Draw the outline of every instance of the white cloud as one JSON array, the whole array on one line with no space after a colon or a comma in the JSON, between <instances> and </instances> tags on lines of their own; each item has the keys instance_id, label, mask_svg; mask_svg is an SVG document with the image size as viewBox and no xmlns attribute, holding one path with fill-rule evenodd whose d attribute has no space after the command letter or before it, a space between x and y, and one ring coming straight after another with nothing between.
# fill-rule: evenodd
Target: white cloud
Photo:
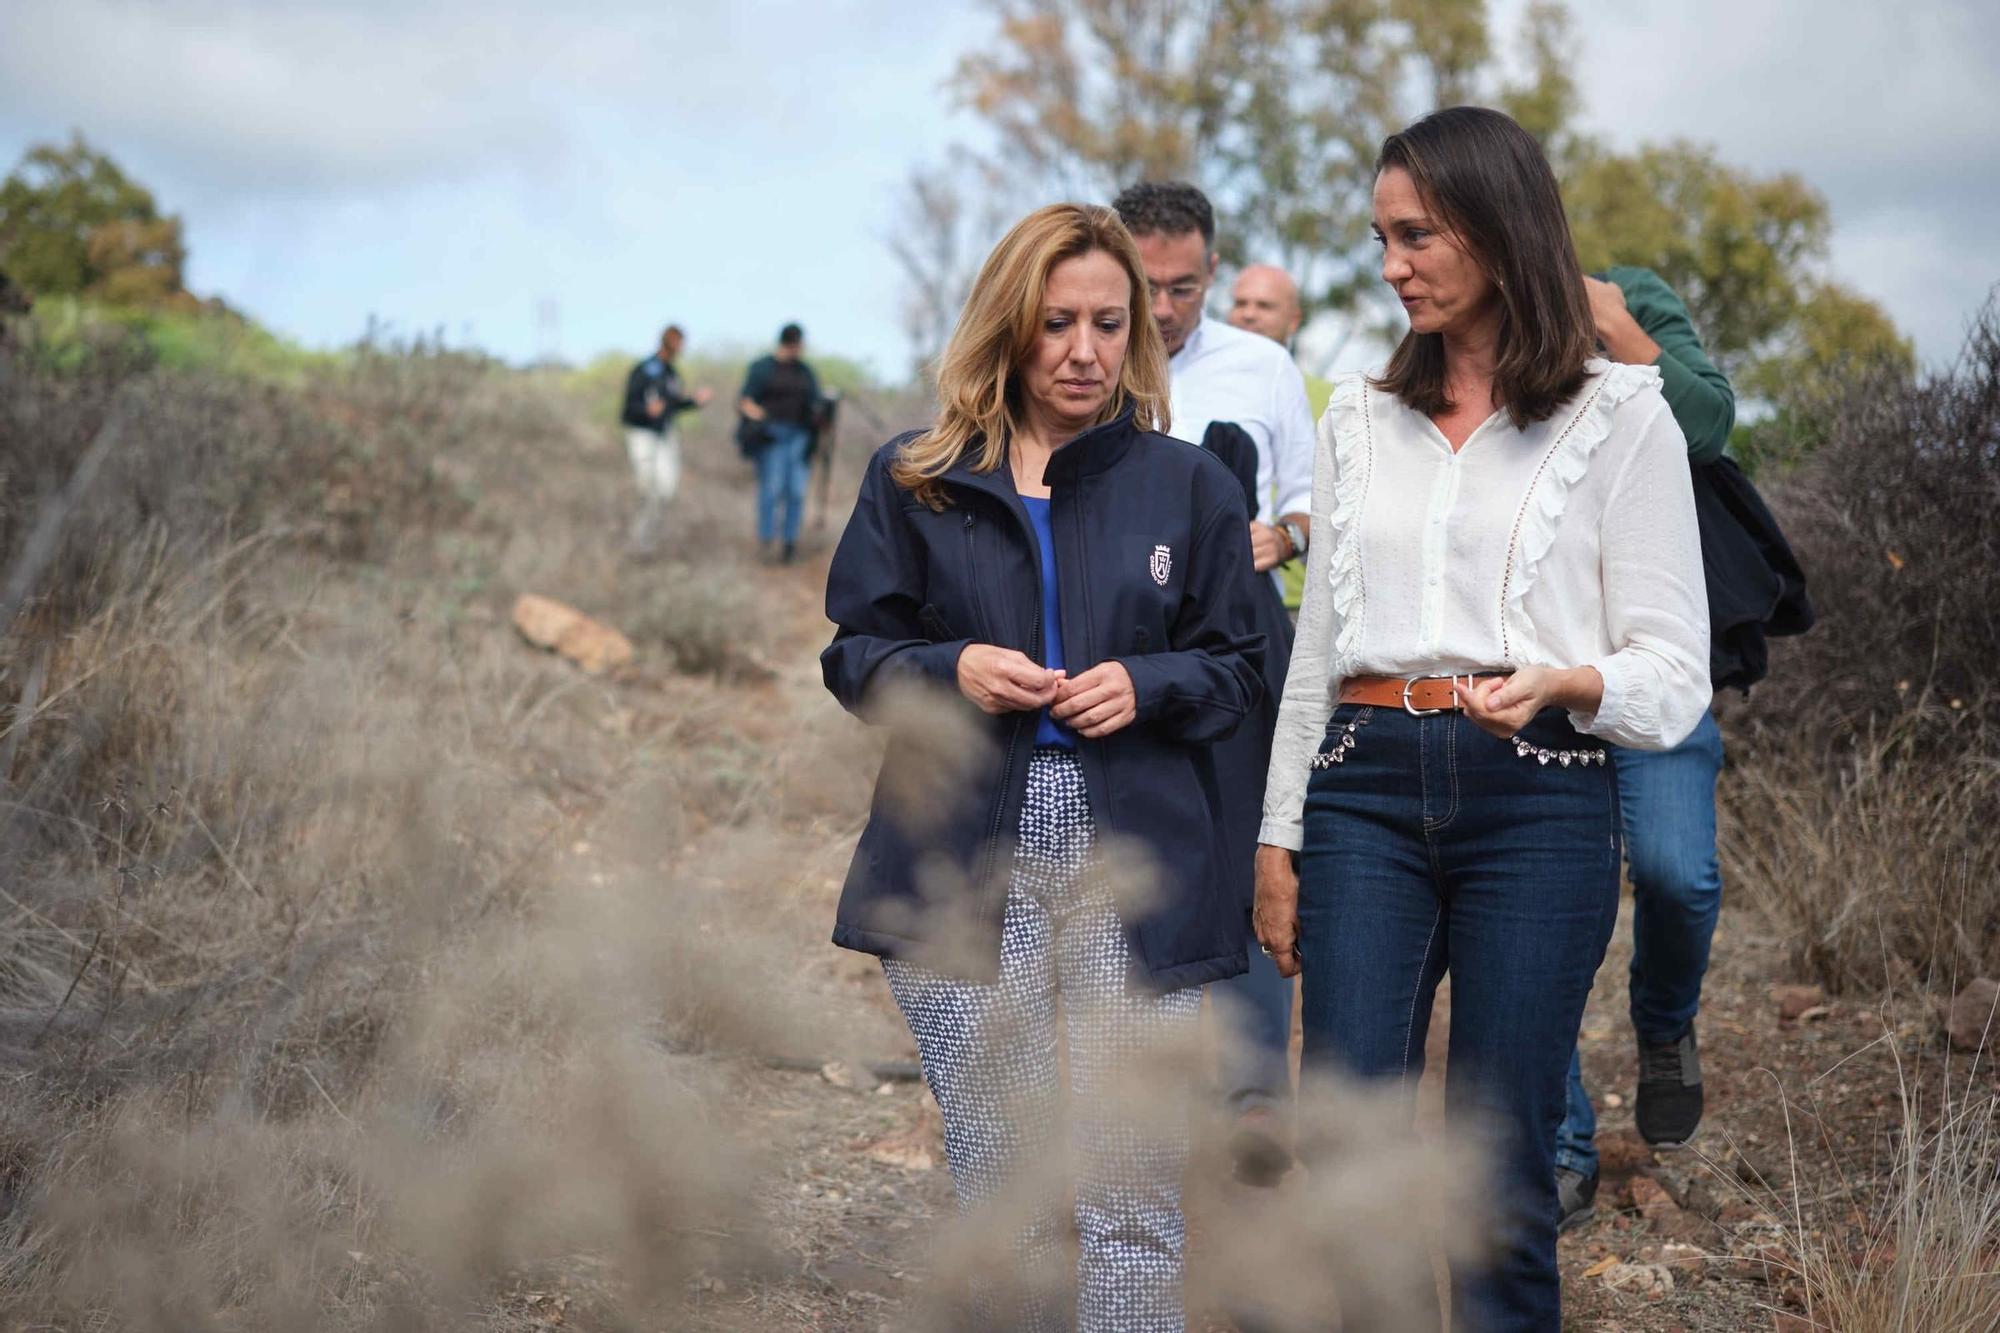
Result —
<instances>
[{"instance_id":1,"label":"white cloud","mask_svg":"<svg viewBox=\"0 0 2000 1333\"><path fill-rule=\"evenodd\" d=\"M1993 71L2000 48L2000 8L1977 0L1888 5L1869 0L1684 0L1671 6L1576 6L1584 52L1577 70L1588 125L1621 146L1679 138L1714 145L1723 161L1767 173L1794 171L1826 196L1834 223L1829 275L1877 299L1916 341L1920 355L1935 364L1956 355L1966 320L2000 278L2000 234L1987 221L2000 209L2000 84Z\"/></svg>"}]
</instances>

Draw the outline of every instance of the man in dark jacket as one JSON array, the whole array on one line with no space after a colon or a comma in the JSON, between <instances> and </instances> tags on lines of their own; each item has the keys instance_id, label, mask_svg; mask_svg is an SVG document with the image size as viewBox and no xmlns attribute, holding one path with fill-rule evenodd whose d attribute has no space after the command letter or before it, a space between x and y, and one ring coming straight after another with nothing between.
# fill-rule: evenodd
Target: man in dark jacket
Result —
<instances>
[{"instance_id":1,"label":"man in dark jacket","mask_svg":"<svg viewBox=\"0 0 2000 1333\"><path fill-rule=\"evenodd\" d=\"M757 472L757 524L760 547L767 559L775 555L787 564L795 559L798 534L803 514L814 425L822 398L815 375L802 357L804 332L796 323L784 326L774 352L750 364L739 399L739 412L762 427L763 438L754 455Z\"/></svg>"},{"instance_id":2,"label":"man in dark jacket","mask_svg":"<svg viewBox=\"0 0 2000 1333\"><path fill-rule=\"evenodd\" d=\"M1724 759L1721 733L1711 712L1680 745L1661 753L1611 747L1618 774L1628 867L1635 901L1629 1011L1637 1034L1639 1073L1634 1113L1640 1135L1656 1147L1680 1146L1692 1136L1702 1114L1703 1094L1694 1024L1723 886L1716 849L1715 785ZM1600 344L1609 360L1659 368L1665 398L1686 439L1689 458L1697 473L1722 456L1734 418L1734 390L1706 355L1685 306L1664 281L1647 268L1621 267L1585 279ZM1580 1059L1573 1053L1569 1078L1568 1110L1557 1139L1557 1187L1563 1227L1575 1226L1593 1216L1598 1174L1595 1112L1581 1077Z\"/></svg>"},{"instance_id":3,"label":"man in dark jacket","mask_svg":"<svg viewBox=\"0 0 2000 1333\"><path fill-rule=\"evenodd\" d=\"M676 324L664 328L657 352L636 365L628 376L621 414L628 451L641 494L641 504L631 530L632 547L642 555L656 550L663 511L677 493L681 469L681 444L675 423L677 415L708 403L711 393L706 387L687 392L675 364L684 344L684 331Z\"/></svg>"}]
</instances>

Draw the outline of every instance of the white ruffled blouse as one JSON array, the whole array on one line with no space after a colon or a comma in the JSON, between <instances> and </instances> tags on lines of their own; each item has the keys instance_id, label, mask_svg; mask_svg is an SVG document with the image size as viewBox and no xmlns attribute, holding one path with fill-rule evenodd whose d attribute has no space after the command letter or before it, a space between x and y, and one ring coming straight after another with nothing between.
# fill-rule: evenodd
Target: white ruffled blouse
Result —
<instances>
[{"instance_id":1,"label":"white ruffled blouse","mask_svg":"<svg viewBox=\"0 0 2000 1333\"><path fill-rule=\"evenodd\" d=\"M1685 441L1661 393L1657 369L1593 360L1578 398L1543 421L1517 431L1503 412L1482 423L1456 453L1430 420L1355 374L1340 377L1318 430L1307 582L1266 784L1261 842L1298 849L1309 766L1343 681L1352 675L1427 676L1541 666L1594 666L1604 678L1603 699L1595 714L1571 714L1575 727L1620 745L1662 750L1686 738L1710 702L1707 604Z\"/></svg>"}]
</instances>

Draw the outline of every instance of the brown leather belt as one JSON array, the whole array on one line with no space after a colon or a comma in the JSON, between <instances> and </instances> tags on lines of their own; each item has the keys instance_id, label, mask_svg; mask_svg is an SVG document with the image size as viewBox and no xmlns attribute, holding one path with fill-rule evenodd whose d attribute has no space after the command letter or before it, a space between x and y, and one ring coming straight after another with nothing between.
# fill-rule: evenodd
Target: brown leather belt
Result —
<instances>
[{"instance_id":1,"label":"brown leather belt","mask_svg":"<svg viewBox=\"0 0 2000 1333\"><path fill-rule=\"evenodd\" d=\"M1453 684L1465 688L1475 681L1501 677L1508 673L1482 673L1453 677L1394 677L1369 675L1350 677L1343 683L1338 702L1402 709L1414 715L1428 715L1460 708Z\"/></svg>"}]
</instances>

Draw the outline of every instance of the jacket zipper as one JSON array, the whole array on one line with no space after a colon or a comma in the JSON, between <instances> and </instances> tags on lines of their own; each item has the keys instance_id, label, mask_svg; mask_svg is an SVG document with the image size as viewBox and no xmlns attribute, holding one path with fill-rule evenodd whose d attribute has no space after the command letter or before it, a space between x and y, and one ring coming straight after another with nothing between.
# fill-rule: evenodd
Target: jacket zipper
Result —
<instances>
[{"instance_id":1,"label":"jacket zipper","mask_svg":"<svg viewBox=\"0 0 2000 1333\"><path fill-rule=\"evenodd\" d=\"M1094 611L1091 601L1090 580L1086 578L1080 581L1084 614L1081 618L1084 635L1084 654L1082 660L1094 666L1098 661L1091 636L1094 623ZM1087 526L1084 522L1079 483L1077 496L1072 508L1078 561L1081 568L1088 570L1092 566L1087 554ZM1110 828L1116 826L1116 816L1111 794L1111 784L1106 782L1102 793L1104 826Z\"/></svg>"},{"instance_id":2,"label":"jacket zipper","mask_svg":"<svg viewBox=\"0 0 2000 1333\"><path fill-rule=\"evenodd\" d=\"M974 525L973 515L969 511L964 514L962 526L966 562L975 618L975 632L990 641L992 637L984 606L975 552Z\"/></svg>"}]
</instances>

